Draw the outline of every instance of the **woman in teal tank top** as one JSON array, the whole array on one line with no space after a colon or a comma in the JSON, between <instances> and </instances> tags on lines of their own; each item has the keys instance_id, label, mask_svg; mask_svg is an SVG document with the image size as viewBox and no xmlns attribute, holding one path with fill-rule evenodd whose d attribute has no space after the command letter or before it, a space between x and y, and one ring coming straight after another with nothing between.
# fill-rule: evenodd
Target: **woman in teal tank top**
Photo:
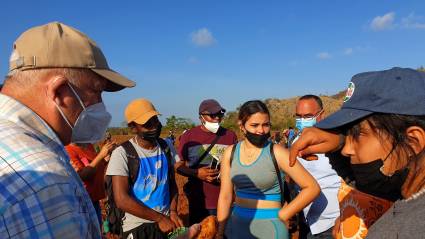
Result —
<instances>
[{"instance_id":1,"label":"woman in teal tank top","mask_svg":"<svg viewBox=\"0 0 425 239\"><path fill-rule=\"evenodd\" d=\"M257 100L247 102L242 105L239 112L238 124L245 137L242 141L235 145L227 148L221 161L221 169L220 173L221 185L218 206L219 233L218 238L223 238L225 230L227 238L280 238L285 239L289 238L287 228L288 220L314 200L320 191L318 184L310 174L298 163L290 168L288 158L289 152L279 145L274 145L269 142L270 132L270 117L268 109L263 102ZM282 208L279 184L277 175L270 152L272 146L282 177L287 174L300 186L301 190L297 197ZM230 160L233 147L236 147L234 151L233 160Z\"/></svg>"}]
</instances>

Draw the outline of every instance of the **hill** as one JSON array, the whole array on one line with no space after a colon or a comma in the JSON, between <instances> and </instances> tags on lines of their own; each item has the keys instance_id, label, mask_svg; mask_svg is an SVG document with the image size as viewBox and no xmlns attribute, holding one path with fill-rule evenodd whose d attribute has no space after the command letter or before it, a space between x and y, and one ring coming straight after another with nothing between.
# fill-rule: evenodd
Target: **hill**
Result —
<instances>
[{"instance_id":1,"label":"hill","mask_svg":"<svg viewBox=\"0 0 425 239\"><path fill-rule=\"evenodd\" d=\"M294 126L295 122L294 118L296 101L298 100L299 96L285 99L270 98L263 101L267 106L271 114L272 130L281 130L289 127L290 126ZM340 108L343 102L343 99L345 95L345 90L337 93L337 94L329 96L325 95L319 95L323 102L324 107L326 116L334 112ZM237 123L237 119L239 107L236 111L231 111L227 113L223 122L223 126L234 130L238 130Z\"/></svg>"}]
</instances>

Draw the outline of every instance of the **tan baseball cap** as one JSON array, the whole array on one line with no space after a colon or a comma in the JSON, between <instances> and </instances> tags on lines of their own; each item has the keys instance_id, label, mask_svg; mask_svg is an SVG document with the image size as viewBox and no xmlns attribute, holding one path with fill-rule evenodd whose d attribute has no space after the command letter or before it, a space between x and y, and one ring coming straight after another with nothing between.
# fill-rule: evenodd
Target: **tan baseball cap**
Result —
<instances>
[{"instance_id":1,"label":"tan baseball cap","mask_svg":"<svg viewBox=\"0 0 425 239\"><path fill-rule=\"evenodd\" d=\"M110 81L105 90L108 91L117 91L127 87L134 87L135 83L118 73L110 69L103 53L96 43L83 33L71 27L59 22L53 22L45 25L33 27L21 34L14 44L9 63L10 63L9 72L16 70L25 70L43 68L87 68Z\"/></svg>"},{"instance_id":2,"label":"tan baseball cap","mask_svg":"<svg viewBox=\"0 0 425 239\"><path fill-rule=\"evenodd\" d=\"M125 116L128 123L134 122L141 125L145 124L148 120L152 118L153 116L160 115L160 113L156 111L155 107L153 105L150 101L146 99L141 98L139 99L133 100L133 101L129 103L125 110Z\"/></svg>"}]
</instances>

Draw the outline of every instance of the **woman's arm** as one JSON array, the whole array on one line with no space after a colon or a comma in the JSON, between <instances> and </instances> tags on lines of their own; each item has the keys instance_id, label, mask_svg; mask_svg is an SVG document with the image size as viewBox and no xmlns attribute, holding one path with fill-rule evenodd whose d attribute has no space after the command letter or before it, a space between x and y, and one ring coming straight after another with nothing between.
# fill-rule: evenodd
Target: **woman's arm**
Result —
<instances>
[{"instance_id":1,"label":"woman's arm","mask_svg":"<svg viewBox=\"0 0 425 239\"><path fill-rule=\"evenodd\" d=\"M231 166L230 163L230 159L232 148L237 146L236 145L228 147L225 151L221 160L220 167L220 176L221 184L220 191L217 208L217 217L219 224L218 234L216 238L223 238L225 226L230 213L230 209L233 201L233 183L231 182L230 173Z\"/></svg>"},{"instance_id":2,"label":"woman's arm","mask_svg":"<svg viewBox=\"0 0 425 239\"><path fill-rule=\"evenodd\" d=\"M306 171L302 165L297 161L295 163L291 168L289 165L289 152L280 145L274 145L274 151L278 165L301 189L300 194L287 205L280 210L279 214L279 218L286 223L291 218L297 213L307 206L310 203L318 196L320 192L320 188L316 180L312 177L310 173Z\"/></svg>"}]
</instances>

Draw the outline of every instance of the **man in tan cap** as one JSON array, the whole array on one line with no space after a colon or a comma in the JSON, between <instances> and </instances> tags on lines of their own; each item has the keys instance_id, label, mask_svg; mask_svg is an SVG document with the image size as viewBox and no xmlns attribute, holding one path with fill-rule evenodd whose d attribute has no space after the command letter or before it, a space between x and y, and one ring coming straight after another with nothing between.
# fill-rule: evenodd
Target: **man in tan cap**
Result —
<instances>
[{"instance_id":1,"label":"man in tan cap","mask_svg":"<svg viewBox=\"0 0 425 239\"><path fill-rule=\"evenodd\" d=\"M125 116L129 126L136 136L124 143L113 151L106 173L107 177L111 177L114 201L117 207L125 212L122 223L123 238L130 238L157 239L168 238L166 234L183 225L177 214L177 187L174 178L174 165L177 155L172 145L159 138L162 126L158 118L159 114L151 102L145 99L136 99L125 108Z\"/></svg>"},{"instance_id":2,"label":"man in tan cap","mask_svg":"<svg viewBox=\"0 0 425 239\"><path fill-rule=\"evenodd\" d=\"M0 214L4 223L0 223L0 238L101 238L100 227L90 198L83 186L79 177L70 165L64 146L70 143L94 143L102 138L111 118L103 104L101 95L102 91L117 91L127 87L131 87L136 84L110 69L102 52L95 43L83 33L62 23L54 22L27 30L15 41L10 59L10 68L0 95L0 186L1 190L0 203Z\"/></svg>"}]
</instances>

